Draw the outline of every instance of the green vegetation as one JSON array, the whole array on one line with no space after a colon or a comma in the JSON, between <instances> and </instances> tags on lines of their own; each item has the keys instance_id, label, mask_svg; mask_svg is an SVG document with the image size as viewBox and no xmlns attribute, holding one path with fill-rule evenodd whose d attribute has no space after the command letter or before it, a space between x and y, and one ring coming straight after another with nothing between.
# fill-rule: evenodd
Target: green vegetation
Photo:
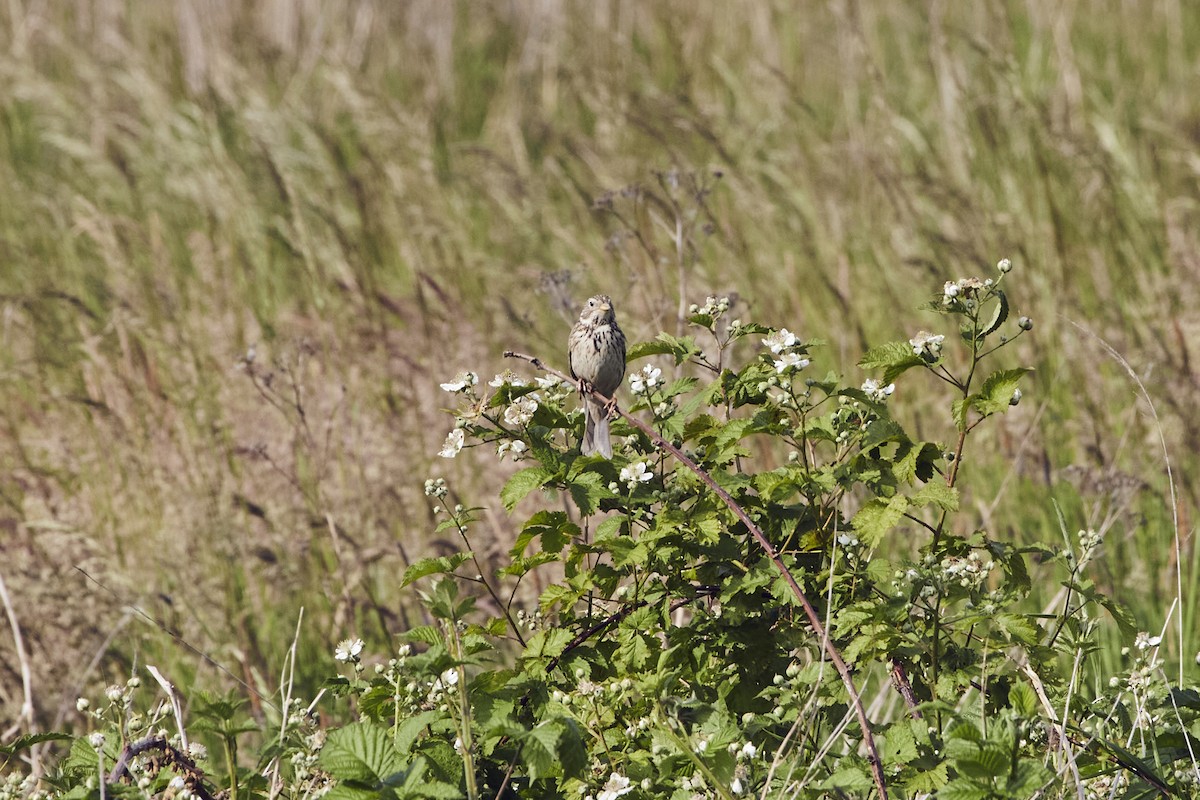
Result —
<instances>
[{"instance_id":1,"label":"green vegetation","mask_svg":"<svg viewBox=\"0 0 1200 800\"><path fill-rule=\"evenodd\" d=\"M483 665L465 650L515 628L519 609L561 637L585 622L646 554L589 549L587 569L558 554L523 578L511 603L467 579L453 592L428 578L426 601L398 577L429 556L509 587L524 518L579 524L593 485L573 489L551 452L523 438L548 474L511 514L513 461L481 449L438 458L448 425L440 385L462 370L519 369L500 356L511 347L562 365L567 331L583 298L611 293L630 341L664 342L656 360L673 392L701 397L670 436L716 438L738 458L704 465L759 497L774 470L788 470L779 430L754 431L750 422L769 399L717 403L707 434L695 416L715 375L673 348L706 296L731 297L722 326L737 318L827 343L806 354L822 393L923 364L896 361L921 327L947 334L946 363L953 375L971 369L972 340L913 310L946 281L992 276L1001 257L1015 265L1009 318L987 333L1011 335L1019 315L1032 318L1036 335L1011 339L998 360L1034 371L1020 379L1024 400L971 433L965 458L912 463L954 471L954 500L925 494L920 480L898 495L858 468L840 495L822 494L835 516L860 523L858 554L835 553L817 524L796 558L810 598L844 614L912 563L918 584L945 559L987 555L995 573L972 591L1003 593L1002 613L978 632L957 617L935 636L931 662L889 638L854 644L876 627L902 634L882 603L835 620L833 635L858 660L897 792L933 746L882 682L883 656L900 647L926 715L944 715L942 764L961 777L1034 763L1025 734L1045 721L1038 684L1015 664L1012 647L1031 650L1029 667L1060 711L1138 675L1148 680L1139 710L1173 699L1151 731L1133 710L1111 733L1111 756L1175 786L1195 667L1199 411L1190 349L1200 333L1199 14L1175 1L1082 4L595 4L595 7L483 7L475 3L9 4L0 11L0 571L16 636L0 637L0 745L23 732L97 729L127 736L153 729L149 687L118 689L97 717L75 710L153 664L180 689L187 723L218 747L218 786L260 792L261 768L283 753L317 769L315 732L279 711L281 690L312 702L333 670L337 641L362 636L380 680L438 680L452 662L464 683L497 679L495 670L528 663L510 644ZM834 735L846 701L835 673L809 674L821 647L798 617L771 629L787 713L813 726L804 746L828 744L857 782L865 773L853 722ZM449 787L463 713L411 724L407 709L380 707L378 684L355 672L314 707L348 753L382 725L389 743L421 741ZM1005 409L1017 375L1005 373L954 409L954 389L905 374L883 408L905 441L954 452L962 421ZM689 485L719 556L683 549L678 558L750 568L755 550L699 485ZM465 544L421 489L440 476L455 494L446 504L480 503L468 526L470 566L457 563ZM651 704L665 673L620 666L666 739L689 734ZM720 362L769 377L758 335L731 340ZM940 689L939 635L992 668L971 666ZM413 672L389 664L397 635L422 630ZM574 578L605 572L603 587L545 604ZM758 616L789 603L781 585L755 586ZM579 733L580 751L549 751L563 767L595 757L596 740ZM739 724L739 742L779 748L772 729ZM480 781L512 745L482 738ZM618 505L627 520L641 512L653 531L662 499ZM372 775L416 774L401 747ZM538 424L549 431L577 424L571 401ZM91 769L86 737L71 745L68 769ZM953 681L1003 675L1006 696ZM18 751L47 758L54 741L26 740ZM977 719L945 706L965 691ZM977 603L956 588L937 588L947 603ZM555 728L554 743L575 748L570 726ZM338 777L367 782L368 773L320 767Z\"/></svg>"}]
</instances>

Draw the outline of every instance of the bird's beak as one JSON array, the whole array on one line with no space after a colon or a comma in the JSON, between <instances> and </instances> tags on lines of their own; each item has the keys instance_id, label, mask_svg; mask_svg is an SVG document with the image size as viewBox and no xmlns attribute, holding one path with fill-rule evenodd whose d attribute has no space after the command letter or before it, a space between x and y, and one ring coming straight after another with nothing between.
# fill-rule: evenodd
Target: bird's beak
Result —
<instances>
[{"instance_id":1,"label":"bird's beak","mask_svg":"<svg viewBox=\"0 0 1200 800\"><path fill-rule=\"evenodd\" d=\"M611 310L611 306L607 303L601 303L599 308L602 312L606 313Z\"/></svg>"}]
</instances>

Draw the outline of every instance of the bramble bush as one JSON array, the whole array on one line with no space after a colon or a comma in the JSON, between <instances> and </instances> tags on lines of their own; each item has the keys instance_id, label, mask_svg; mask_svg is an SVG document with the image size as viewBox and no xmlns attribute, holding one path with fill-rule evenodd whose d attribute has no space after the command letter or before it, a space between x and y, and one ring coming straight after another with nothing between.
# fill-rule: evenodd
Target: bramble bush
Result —
<instances>
[{"instance_id":1,"label":"bramble bush","mask_svg":"<svg viewBox=\"0 0 1200 800\"><path fill-rule=\"evenodd\" d=\"M79 701L94 730L73 739L65 759L37 780L14 769L0 797L328 797L332 799L494 797L590 798L893 797L984 798L1189 796L1195 788L1199 693L1169 683L1159 657L1160 638L1138 633L1123 608L1097 591L1086 575L1103 542L1088 530L1063 546L1015 546L974 527L959 501L961 470L977 427L1020 402L1024 368L992 365L1033 323L1009 314L1010 261L1003 260L993 278L949 281L927 306L944 324L869 350L859 364L871 376L861 382L816 372L821 343L753 322L730 319L729 301L715 297L689 311L693 336L661 335L629 348L631 404L613 424L615 458L581 457L575 386L546 368L529 378L507 370L486 385L467 372L442 386L456 398L455 425L440 454L451 458L479 448L522 463L499 498L509 511L547 499L521 526L506 565L491 573L469 547L479 510L454 503L445 480L427 480L424 491L465 546L462 552L413 563L402 582L418 586L431 623L408 631L394 654L372 659L360 640L347 639L334 654L343 673L326 687L354 717L340 727L318 717L319 704L284 695L252 718L236 698L192 697L185 727L177 696L140 702L139 680L111 689L96 708ZM889 414L889 398L900 385L927 393L930 383L948 394L948 442L916 440ZM1120 624L1133 642L1128 672L1103 676L1090 658L1099 625ZM1048 611L1026 608L1032 569L1065 587L1064 600ZM521 585L537 572L549 576L535 608L520 606ZM0 757L13 757L56 734L15 741ZM239 758L238 744L250 733L258 752Z\"/></svg>"}]
</instances>

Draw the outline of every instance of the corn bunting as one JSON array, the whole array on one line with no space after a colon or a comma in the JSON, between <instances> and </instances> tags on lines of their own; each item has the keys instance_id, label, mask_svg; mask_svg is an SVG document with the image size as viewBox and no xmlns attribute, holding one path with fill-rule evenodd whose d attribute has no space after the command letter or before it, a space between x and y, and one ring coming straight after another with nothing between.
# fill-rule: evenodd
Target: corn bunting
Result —
<instances>
[{"instance_id":1,"label":"corn bunting","mask_svg":"<svg viewBox=\"0 0 1200 800\"><path fill-rule=\"evenodd\" d=\"M612 300L608 296L596 295L588 300L571 332L569 340L569 360L572 377L579 381L582 389L591 388L611 399L621 383L625 370L626 340L616 321ZM606 458L612 458L608 416L612 408L589 396L584 396L585 428L581 449L583 456L598 452Z\"/></svg>"}]
</instances>

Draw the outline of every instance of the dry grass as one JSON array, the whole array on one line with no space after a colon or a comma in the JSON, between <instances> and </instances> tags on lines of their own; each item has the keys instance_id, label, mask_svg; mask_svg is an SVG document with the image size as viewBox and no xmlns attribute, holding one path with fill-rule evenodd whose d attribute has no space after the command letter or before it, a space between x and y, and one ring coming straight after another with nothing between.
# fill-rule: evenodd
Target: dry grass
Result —
<instances>
[{"instance_id":1,"label":"dry grass","mask_svg":"<svg viewBox=\"0 0 1200 800\"><path fill-rule=\"evenodd\" d=\"M129 8L113 0L72 4L10 2L0 13L0 181L0 505L0 564L31 654L39 722L70 709L79 686L125 671L132 660L169 666L176 682L228 686L227 678L125 607L134 602L251 685L272 686L301 606L307 607L301 686L325 675L318 653L353 629L381 639L420 613L396 585L405 562L439 546L420 484L441 473L472 503L488 503L507 472L486 458L435 459L446 424L436 383L462 368L499 369L504 346L557 355L575 302L599 286L622 298L622 323L634 339L677 328L680 304L735 291L741 314L830 340L826 365L849 370L867 342L906 337L932 321L909 311L945 279L977 273L1003 255L1017 263L1015 304L1039 326L1023 357L1039 367L1035 392L980 450L975 503L998 536L1048 538L1057 527L1049 497L1060 498L1073 526L1086 527L1115 507L1112 586L1154 628L1175 592L1157 438L1123 371L1070 322L1099 334L1129 361L1156 400L1178 468L1188 575L1195 576L1193 528L1200 429L1193 353L1200 331L1197 77L1200 17L1179 0L1081 5L834 3L824 9L753 3L492 4L187 0ZM665 228L672 189L652 172L677 168L686 176L723 172L682 263ZM591 201L637 181L659 200L623 206L644 247ZM898 397L923 436L947 436L941 398ZM7 639L0 648L0 720L17 713L21 682ZM489 511L487 548L503 551L513 523ZM238 361L256 345L253 370Z\"/></svg>"}]
</instances>

